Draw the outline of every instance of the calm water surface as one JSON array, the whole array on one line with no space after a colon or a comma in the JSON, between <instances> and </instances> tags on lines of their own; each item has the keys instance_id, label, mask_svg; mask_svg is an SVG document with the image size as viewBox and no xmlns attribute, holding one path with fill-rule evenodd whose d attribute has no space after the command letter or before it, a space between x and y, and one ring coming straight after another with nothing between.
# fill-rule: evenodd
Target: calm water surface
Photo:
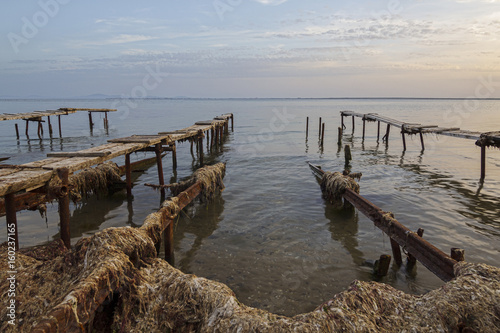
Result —
<instances>
[{"instance_id":1,"label":"calm water surface","mask_svg":"<svg viewBox=\"0 0 500 333\"><path fill-rule=\"evenodd\" d=\"M303 100L271 99L267 100L146 100L109 115L110 131L104 131L101 118L93 117L97 127L90 134L87 112L62 117L63 139L59 138L56 127L53 139L49 137L47 127L43 140L38 139L35 126L31 124L29 140L24 134L16 141L14 121L0 122L0 157L11 157L6 163L16 164L42 159L51 151L74 151L106 143L111 138L179 129L224 113L232 112L235 116L235 129L222 148L205 157L206 163L227 162L226 189L214 203L190 205L175 224L175 265L183 271L223 282L233 289L242 303L287 315L310 311L346 288L354 279L373 280L371 263L381 255L391 253L389 239L362 214L335 209L322 199L319 186L308 167L306 161L322 165L324 170L339 171L343 169L343 153L337 147L337 128L340 124L339 110L349 110L365 113L377 113L412 123L432 124L486 132L500 129L500 101L426 100ZM474 141L430 135L425 136L426 150L422 152L419 137L407 139L407 150L403 153L400 135L394 127L388 144L376 142L376 123L367 123L365 141L361 139L362 122L358 117L353 135L351 119L347 119L343 143L351 146L353 156L352 170L364 174L360 182L361 194L384 210L393 212L398 220L412 230L425 229L424 237L447 254L452 246L465 248L467 261L498 265L500 258L500 151L492 149L487 151L487 175L485 183L480 185L480 149L474 145ZM136 174L133 203L128 203L123 192L104 198L91 198L72 208L71 228L72 242L108 227L140 226L147 215L160 207L160 195L143 184L157 182L157 169L153 166L144 172ZM18 212L20 242L23 248L59 238L57 207L50 204L47 221L36 212ZM109 108L114 105L112 100L0 100L0 114L70 107ZM418 265L413 273L393 267L387 276L379 280L406 292L423 293L441 286L442 282L422 266ZM199 165L192 157L188 142L178 146L178 171L172 171L170 155L163 160L165 179L174 181L190 175ZM323 150L318 145L319 116L326 122L326 136ZM310 116L309 138L305 138L305 120ZM153 156L146 153L139 153L132 157L137 160ZM6 238L5 228L1 228L0 238ZM121 165L125 163L122 156L115 161ZM25 125L18 120L22 134Z\"/></svg>"}]
</instances>

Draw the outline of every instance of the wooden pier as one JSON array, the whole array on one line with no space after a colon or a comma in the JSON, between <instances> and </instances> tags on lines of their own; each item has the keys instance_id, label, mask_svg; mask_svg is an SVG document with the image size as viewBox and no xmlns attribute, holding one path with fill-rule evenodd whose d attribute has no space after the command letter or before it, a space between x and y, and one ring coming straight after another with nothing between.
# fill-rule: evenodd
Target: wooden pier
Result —
<instances>
[{"instance_id":1,"label":"wooden pier","mask_svg":"<svg viewBox=\"0 0 500 333\"><path fill-rule=\"evenodd\" d=\"M481 148L481 181L485 180L486 168L486 147L493 147L500 148L500 131L488 132L484 133L465 130L455 127L451 128L447 127L440 127L437 125L424 125L417 123L408 123L397 120L374 113L370 113L364 114L351 111L341 111L341 123L342 129L346 128L344 121L344 117L352 117L352 127L354 132L355 124L355 116L363 119L363 127L362 138L365 139L365 134L366 122L377 122L378 127L377 132L377 142L380 138L381 133L380 124L383 123L387 124L385 135L382 137L382 141L388 141L390 133L390 126L400 128L403 144L403 150L406 151L406 139L405 134L412 135L419 135L421 143L422 150L425 150L425 146L423 134L436 134L472 140L476 140L475 144Z\"/></svg>"},{"instance_id":2,"label":"wooden pier","mask_svg":"<svg viewBox=\"0 0 500 333\"><path fill-rule=\"evenodd\" d=\"M42 123L44 123L43 117L47 117L49 133L51 137L53 133L50 117L53 116L57 116L58 120L59 136L62 137L61 119L61 115L67 115L75 113L78 111L87 111L89 116L89 123L90 129L92 132L94 124L92 120L92 114L96 112L104 113L104 128L108 129L109 125L107 114L118 110L114 109L101 109L79 108L60 108L56 110L37 111L26 113L17 113L13 114L7 113L0 114L0 121L15 120L24 120L26 123L25 135L29 138L29 123L34 122L38 123L37 132L39 138L43 137L43 127ZM16 122L15 127L17 139L20 138L18 125Z\"/></svg>"},{"instance_id":3,"label":"wooden pier","mask_svg":"<svg viewBox=\"0 0 500 333\"><path fill-rule=\"evenodd\" d=\"M130 198L132 191L130 153L142 151L155 151L157 161L159 184L164 185L162 161L162 152L167 151L172 151L173 169L177 168L176 142L188 140L198 145L199 163L203 166L203 138L207 136L207 143L210 137L210 146L217 145L222 142L224 137L229 131L229 120L231 120L231 126L234 131L234 119L233 114L226 114L208 121L198 122L192 126L173 132L165 132L154 135L134 135L127 137L109 140L107 144L75 152L56 152L47 154L48 159L17 165L3 165L0 169L0 197L4 197L5 213L8 225L14 225L17 232L16 212L19 206L16 198L30 192L44 193L48 191L56 191L59 198L60 211L61 237L68 248L70 244L69 223L69 199L61 202L61 198L68 198L68 188L72 185L68 183L68 175L86 168L112 159L121 156L125 156L125 170L127 194ZM53 179L59 177L61 184L58 189L48 189L47 185ZM16 233L16 249L19 249L18 237Z\"/></svg>"}]
</instances>

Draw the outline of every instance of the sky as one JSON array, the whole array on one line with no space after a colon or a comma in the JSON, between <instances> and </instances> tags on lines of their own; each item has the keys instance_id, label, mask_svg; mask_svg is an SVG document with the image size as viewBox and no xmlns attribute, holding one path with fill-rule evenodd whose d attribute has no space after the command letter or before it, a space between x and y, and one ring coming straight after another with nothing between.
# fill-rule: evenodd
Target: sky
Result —
<instances>
[{"instance_id":1,"label":"sky","mask_svg":"<svg viewBox=\"0 0 500 333\"><path fill-rule=\"evenodd\" d=\"M396 97L417 97L500 98L500 0L396 0L330 1L317 0L152 0L144 1L14 0L5 1L0 16L0 97L22 97L31 96L68 98L99 94L127 97L259 98Z\"/></svg>"}]
</instances>

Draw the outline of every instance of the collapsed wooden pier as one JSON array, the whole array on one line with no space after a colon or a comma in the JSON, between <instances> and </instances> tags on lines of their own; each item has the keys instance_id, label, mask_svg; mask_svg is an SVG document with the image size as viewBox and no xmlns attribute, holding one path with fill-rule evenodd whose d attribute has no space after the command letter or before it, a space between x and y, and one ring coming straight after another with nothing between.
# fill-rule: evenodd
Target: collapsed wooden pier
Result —
<instances>
[{"instance_id":1,"label":"collapsed wooden pier","mask_svg":"<svg viewBox=\"0 0 500 333\"><path fill-rule=\"evenodd\" d=\"M29 138L29 122L37 122L37 134L40 139L43 135L43 124L45 121L42 117L47 117L49 135L52 137L53 131L50 116L57 116L58 118L59 137L62 137L61 116L75 113L78 111L87 111L89 116L89 124L91 132L92 132L94 124L92 120L92 114L96 112L100 113L104 113L104 128L108 130L109 126L108 118L107 116L108 112L114 112L118 109L102 109L80 108L60 108L56 110L37 111L25 113L17 113L13 114L7 113L0 114L0 121L15 120L23 119L26 123L25 135ZM16 122L15 127L17 139L21 138L20 137L18 124Z\"/></svg>"},{"instance_id":2,"label":"collapsed wooden pier","mask_svg":"<svg viewBox=\"0 0 500 333\"><path fill-rule=\"evenodd\" d=\"M198 122L191 126L174 132L166 132L153 135L137 135L109 140L107 144L75 152L56 152L47 154L48 159L17 165L1 165L0 170L0 197L4 197L3 204L8 225L15 225L15 237L16 249L19 249L17 230L16 212L24 208L23 199L31 193L43 194L50 198L58 198L61 233L61 237L68 248L70 247L69 214L69 192L71 187L69 175L92 166L125 155L125 173L127 194L130 198L132 194L132 184L131 177L132 165L130 159L132 153L142 151L155 151L157 164L159 184L164 185L162 154L169 150L172 154L173 169L177 169L176 143L187 140L197 144L200 165L203 165L203 139L208 135L210 139L210 147L222 143L224 138L229 132L229 120L231 120L231 127L234 131L234 119L233 114L226 114L207 121ZM54 178L58 181L56 186L49 186Z\"/></svg>"},{"instance_id":3,"label":"collapsed wooden pier","mask_svg":"<svg viewBox=\"0 0 500 333\"><path fill-rule=\"evenodd\" d=\"M412 135L419 135L421 143L422 151L425 150L424 138L423 134L435 134L467 139L476 141L475 144L481 148L481 181L485 179L486 159L486 147L493 147L500 148L500 131L488 132L485 133L463 130L457 127L450 128L446 127L440 127L437 125L424 125L416 123L408 123L397 120L374 113L370 113L364 114L351 111L341 111L341 126L342 130L346 128L344 121L344 117L352 117L352 129L355 130L355 117L362 118L363 124L362 138L365 139L366 122L378 122L377 133L377 142L379 141L381 133L380 124L383 123L387 124L385 135L382 137L382 141L388 142L391 126L400 128L403 144L403 150L406 151L406 141L405 134Z\"/></svg>"}]
</instances>

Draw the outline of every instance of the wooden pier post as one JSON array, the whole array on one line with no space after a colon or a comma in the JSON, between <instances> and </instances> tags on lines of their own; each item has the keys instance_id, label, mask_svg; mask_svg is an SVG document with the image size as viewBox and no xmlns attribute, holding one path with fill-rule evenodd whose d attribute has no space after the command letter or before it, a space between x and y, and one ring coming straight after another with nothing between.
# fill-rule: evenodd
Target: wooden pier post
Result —
<instances>
[{"instance_id":1,"label":"wooden pier post","mask_svg":"<svg viewBox=\"0 0 500 333\"><path fill-rule=\"evenodd\" d=\"M463 249L457 248L452 248L451 251L451 257L455 260L459 262L465 260L465 252Z\"/></svg>"},{"instance_id":2,"label":"wooden pier post","mask_svg":"<svg viewBox=\"0 0 500 333\"><path fill-rule=\"evenodd\" d=\"M52 125L51 126L50 116L47 117L48 121L48 125L49 135L52 139L53 132Z\"/></svg>"},{"instance_id":3,"label":"wooden pier post","mask_svg":"<svg viewBox=\"0 0 500 333\"><path fill-rule=\"evenodd\" d=\"M363 126L362 137L363 142L365 138L365 127L366 121L363 117Z\"/></svg>"},{"instance_id":4,"label":"wooden pier post","mask_svg":"<svg viewBox=\"0 0 500 333\"><path fill-rule=\"evenodd\" d=\"M173 170L176 170L177 168L177 161L176 148L176 144L174 141L174 143L170 145L170 146L172 150L172 156Z\"/></svg>"},{"instance_id":5,"label":"wooden pier post","mask_svg":"<svg viewBox=\"0 0 500 333\"><path fill-rule=\"evenodd\" d=\"M16 122L15 124L16 136L19 141L20 138L18 125Z\"/></svg>"},{"instance_id":6,"label":"wooden pier post","mask_svg":"<svg viewBox=\"0 0 500 333\"><path fill-rule=\"evenodd\" d=\"M321 141L321 147L323 147L324 143L325 126L325 123L323 123L322 126Z\"/></svg>"},{"instance_id":7,"label":"wooden pier post","mask_svg":"<svg viewBox=\"0 0 500 333\"><path fill-rule=\"evenodd\" d=\"M344 121L344 117L342 113L341 116L341 128L344 129L345 128Z\"/></svg>"},{"instance_id":8,"label":"wooden pier post","mask_svg":"<svg viewBox=\"0 0 500 333\"><path fill-rule=\"evenodd\" d=\"M422 150L423 151L425 150L425 146L423 136L423 134L420 130L419 136L420 134L420 138Z\"/></svg>"},{"instance_id":9,"label":"wooden pier post","mask_svg":"<svg viewBox=\"0 0 500 333\"><path fill-rule=\"evenodd\" d=\"M319 137L321 137L322 123L322 119L323 118L319 117Z\"/></svg>"},{"instance_id":10,"label":"wooden pier post","mask_svg":"<svg viewBox=\"0 0 500 333\"><path fill-rule=\"evenodd\" d=\"M231 124L232 132L234 132L234 116L235 115L231 114Z\"/></svg>"},{"instance_id":11,"label":"wooden pier post","mask_svg":"<svg viewBox=\"0 0 500 333\"><path fill-rule=\"evenodd\" d=\"M309 117L307 117L306 120L306 141L308 137L309 118Z\"/></svg>"},{"instance_id":12,"label":"wooden pier post","mask_svg":"<svg viewBox=\"0 0 500 333\"><path fill-rule=\"evenodd\" d=\"M224 137L223 134L224 136L223 130L221 126L219 126L220 142L221 146L222 145Z\"/></svg>"},{"instance_id":13,"label":"wooden pier post","mask_svg":"<svg viewBox=\"0 0 500 333\"><path fill-rule=\"evenodd\" d=\"M94 124L92 118L92 113L89 111L88 110L89 124L91 133L93 130L93 126Z\"/></svg>"},{"instance_id":14,"label":"wooden pier post","mask_svg":"<svg viewBox=\"0 0 500 333\"><path fill-rule=\"evenodd\" d=\"M43 128L42 123L39 119L38 121L37 132L37 134L40 140L41 139L42 139L43 132Z\"/></svg>"},{"instance_id":15,"label":"wooden pier post","mask_svg":"<svg viewBox=\"0 0 500 333\"><path fill-rule=\"evenodd\" d=\"M394 240L391 237L391 246L394 259L397 265L400 266L402 265L402 259L400 247L398 243Z\"/></svg>"},{"instance_id":16,"label":"wooden pier post","mask_svg":"<svg viewBox=\"0 0 500 333\"><path fill-rule=\"evenodd\" d=\"M387 275L390 265L391 260L391 256L389 255L381 255L379 259L379 260L376 261L374 269L376 275L380 277L385 276Z\"/></svg>"},{"instance_id":17,"label":"wooden pier post","mask_svg":"<svg viewBox=\"0 0 500 333\"><path fill-rule=\"evenodd\" d=\"M403 146L403 151L406 151L406 146L405 133L403 129L401 131Z\"/></svg>"},{"instance_id":18,"label":"wooden pier post","mask_svg":"<svg viewBox=\"0 0 500 333\"><path fill-rule=\"evenodd\" d=\"M126 154L125 155L125 168L126 184L127 196L129 199L132 198L132 189L131 172L130 153Z\"/></svg>"},{"instance_id":19,"label":"wooden pier post","mask_svg":"<svg viewBox=\"0 0 500 333\"><path fill-rule=\"evenodd\" d=\"M355 116L352 116L352 130L354 134L355 126Z\"/></svg>"},{"instance_id":20,"label":"wooden pier post","mask_svg":"<svg viewBox=\"0 0 500 333\"><path fill-rule=\"evenodd\" d=\"M340 146L342 145L342 141L343 131L342 127L339 127L338 130L338 145Z\"/></svg>"},{"instance_id":21,"label":"wooden pier post","mask_svg":"<svg viewBox=\"0 0 500 333\"><path fill-rule=\"evenodd\" d=\"M481 146L481 173L480 180L481 182L484 181L486 173L486 147L483 143Z\"/></svg>"},{"instance_id":22,"label":"wooden pier post","mask_svg":"<svg viewBox=\"0 0 500 333\"><path fill-rule=\"evenodd\" d=\"M59 198L59 208L60 226L60 230L61 238L65 244L66 248L71 249L70 219L70 204L69 191L61 191L61 194ZM66 168L61 168L57 170L58 177L60 178L62 187L66 187L68 190L69 182L69 170Z\"/></svg>"},{"instance_id":23,"label":"wooden pier post","mask_svg":"<svg viewBox=\"0 0 500 333\"><path fill-rule=\"evenodd\" d=\"M159 143L155 145L155 150L157 165L158 173L159 185L164 185L164 179L162 161L162 145L163 144ZM165 189L163 188L162 187L161 192L162 197L166 196L165 195Z\"/></svg>"},{"instance_id":24,"label":"wooden pier post","mask_svg":"<svg viewBox=\"0 0 500 333\"><path fill-rule=\"evenodd\" d=\"M6 221L7 233L9 237L13 234L14 235L15 249L17 252L19 249L19 244L18 231L16 211L16 207L15 196L13 193L5 194L5 197Z\"/></svg>"},{"instance_id":25,"label":"wooden pier post","mask_svg":"<svg viewBox=\"0 0 500 333\"><path fill-rule=\"evenodd\" d=\"M105 114L104 121L104 128L107 130L109 127L108 118L107 116L108 112L106 111L103 113Z\"/></svg>"},{"instance_id":26,"label":"wooden pier post","mask_svg":"<svg viewBox=\"0 0 500 333\"><path fill-rule=\"evenodd\" d=\"M202 130L199 130L197 140L199 148L199 156L200 166L203 166L204 162L204 157L203 140L203 134Z\"/></svg>"},{"instance_id":27,"label":"wooden pier post","mask_svg":"<svg viewBox=\"0 0 500 333\"><path fill-rule=\"evenodd\" d=\"M387 143L389 139L390 129L390 124L387 124L387 126L386 133L382 139L383 142L385 140Z\"/></svg>"},{"instance_id":28,"label":"wooden pier post","mask_svg":"<svg viewBox=\"0 0 500 333\"><path fill-rule=\"evenodd\" d=\"M59 135L60 139L62 137L61 122L61 115L58 115L58 121Z\"/></svg>"},{"instance_id":29,"label":"wooden pier post","mask_svg":"<svg viewBox=\"0 0 500 333\"><path fill-rule=\"evenodd\" d=\"M210 148L211 150L214 145L214 139L215 133L215 129L212 127L210 130Z\"/></svg>"},{"instance_id":30,"label":"wooden pier post","mask_svg":"<svg viewBox=\"0 0 500 333\"><path fill-rule=\"evenodd\" d=\"M349 161L352 160L351 150L349 145L345 145L344 150L345 154L345 166L347 166L349 165Z\"/></svg>"},{"instance_id":31,"label":"wooden pier post","mask_svg":"<svg viewBox=\"0 0 500 333\"><path fill-rule=\"evenodd\" d=\"M26 123L25 134L28 138L29 136L29 120L25 119L24 119Z\"/></svg>"},{"instance_id":32,"label":"wooden pier post","mask_svg":"<svg viewBox=\"0 0 500 333\"><path fill-rule=\"evenodd\" d=\"M377 132L377 142L379 142L380 134L380 121L378 121Z\"/></svg>"}]
</instances>

